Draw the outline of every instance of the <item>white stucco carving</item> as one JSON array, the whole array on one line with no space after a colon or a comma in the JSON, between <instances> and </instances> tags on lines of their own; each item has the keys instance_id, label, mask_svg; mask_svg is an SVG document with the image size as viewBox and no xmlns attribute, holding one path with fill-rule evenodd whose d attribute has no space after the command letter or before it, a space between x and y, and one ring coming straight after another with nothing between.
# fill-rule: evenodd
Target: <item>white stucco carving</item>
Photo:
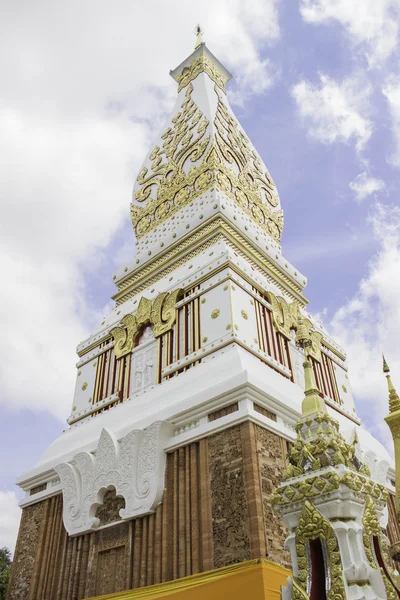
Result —
<instances>
[{"instance_id":1,"label":"white stucco carving","mask_svg":"<svg viewBox=\"0 0 400 600\"><path fill-rule=\"evenodd\" d=\"M131 394L143 392L156 383L157 346L157 342L154 337L152 327L148 325L144 330L142 335L139 340L138 345L132 353L132 367Z\"/></svg>"},{"instance_id":2,"label":"white stucco carving","mask_svg":"<svg viewBox=\"0 0 400 600\"><path fill-rule=\"evenodd\" d=\"M99 519L95 516L96 510L102 503L105 491L112 486L116 488L116 494L125 498L125 508L120 510L121 519L128 519L152 512L162 499L166 454L164 449L171 430L168 423L157 421L144 430L132 430L118 442L112 432L104 428L101 432L96 452L82 452L74 456L72 461L59 464L55 469L60 477L64 503L63 518L65 527L69 534L76 534L95 529L99 524Z\"/></svg>"}]
</instances>

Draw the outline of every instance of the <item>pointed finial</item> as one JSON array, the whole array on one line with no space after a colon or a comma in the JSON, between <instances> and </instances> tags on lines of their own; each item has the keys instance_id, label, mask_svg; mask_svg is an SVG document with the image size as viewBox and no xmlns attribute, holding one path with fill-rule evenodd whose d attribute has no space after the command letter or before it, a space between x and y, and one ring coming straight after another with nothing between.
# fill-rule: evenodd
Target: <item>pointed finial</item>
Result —
<instances>
[{"instance_id":1,"label":"pointed finial","mask_svg":"<svg viewBox=\"0 0 400 600\"><path fill-rule=\"evenodd\" d=\"M390 369L387 363L383 354L382 353L383 365L383 372L385 373L389 373L390 371Z\"/></svg>"},{"instance_id":2,"label":"pointed finial","mask_svg":"<svg viewBox=\"0 0 400 600\"><path fill-rule=\"evenodd\" d=\"M387 379L387 382L389 394L389 409L390 413L400 410L400 399L395 389L391 380L389 367L386 361L384 356L382 354L383 362L383 371Z\"/></svg>"},{"instance_id":3,"label":"pointed finial","mask_svg":"<svg viewBox=\"0 0 400 600\"><path fill-rule=\"evenodd\" d=\"M195 27L194 32L197 37L195 47L196 50L202 43L202 36L204 32L200 25L199 24Z\"/></svg>"}]
</instances>

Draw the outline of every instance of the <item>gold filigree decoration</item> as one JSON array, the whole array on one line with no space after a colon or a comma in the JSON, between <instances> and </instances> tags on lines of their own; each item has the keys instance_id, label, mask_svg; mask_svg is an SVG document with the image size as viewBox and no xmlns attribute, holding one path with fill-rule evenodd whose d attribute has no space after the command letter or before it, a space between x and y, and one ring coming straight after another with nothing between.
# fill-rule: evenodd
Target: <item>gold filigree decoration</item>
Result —
<instances>
[{"instance_id":1,"label":"gold filigree decoration","mask_svg":"<svg viewBox=\"0 0 400 600\"><path fill-rule=\"evenodd\" d=\"M138 335L142 326L148 324L153 325L154 336L158 337L172 328L175 322L176 316L176 303L184 290L179 289L171 293L162 293L157 296L153 302L148 299L143 297L140 301L138 308L135 314L127 314L121 320L121 325L110 330L111 335L115 341L114 350L116 358L120 358L132 352Z\"/></svg>"},{"instance_id":2,"label":"gold filigree decoration","mask_svg":"<svg viewBox=\"0 0 400 600\"><path fill-rule=\"evenodd\" d=\"M308 319L301 317L299 312L299 316L298 327L296 337L296 343L301 346L306 348L306 354L310 356L319 362L322 362L321 345L323 335L319 331L314 330L312 322ZM305 338L307 338L307 343L305 342Z\"/></svg>"},{"instance_id":3,"label":"gold filigree decoration","mask_svg":"<svg viewBox=\"0 0 400 600\"><path fill-rule=\"evenodd\" d=\"M336 489L338 489L341 481L339 475L335 472L328 472L308 478L305 480L297 481L284 486L279 487L271 496L271 504L274 506L279 504L281 506L306 499L311 499L322 494L320 493L326 494Z\"/></svg>"},{"instance_id":4,"label":"gold filigree decoration","mask_svg":"<svg viewBox=\"0 0 400 600\"><path fill-rule=\"evenodd\" d=\"M247 137L240 128L238 123L229 111L217 87L218 103L214 122L215 134L212 140L207 132L209 123L191 97L193 86L190 82L187 88L181 111L176 114L172 121L172 125L162 135L163 142L162 147L155 146L149 157L152 162L150 171L144 166L136 179L140 187L134 194L136 202L148 202L144 208L131 204L131 219L138 239L213 186L222 191L275 240L280 240L283 227L283 210L271 210L279 205L275 184L268 172L263 170L263 166L259 155L253 150Z\"/></svg>"},{"instance_id":5,"label":"gold filigree decoration","mask_svg":"<svg viewBox=\"0 0 400 600\"><path fill-rule=\"evenodd\" d=\"M87 388L88 387L88 383L86 382L84 382L82 386L82 390L85 391Z\"/></svg>"},{"instance_id":6,"label":"gold filigree decoration","mask_svg":"<svg viewBox=\"0 0 400 600\"><path fill-rule=\"evenodd\" d=\"M381 546L381 553L383 558L385 553L382 542L382 531L377 514L374 502L370 497L366 501L365 509L362 522L364 527L363 538L364 549L369 563L373 569L377 569L378 567L373 548L373 536L377 537L378 541ZM399 598L394 587L384 571L384 569L380 568L381 575L385 586L388 600L395 600ZM387 569L390 571L388 560L386 556Z\"/></svg>"},{"instance_id":7,"label":"gold filigree decoration","mask_svg":"<svg viewBox=\"0 0 400 600\"><path fill-rule=\"evenodd\" d=\"M289 303L281 296L277 296L271 292L266 292L266 296L272 307L272 317L275 328L286 337L290 339L290 331L297 328L298 321L300 313L299 312L299 303L296 301Z\"/></svg>"},{"instance_id":8,"label":"gold filigree decoration","mask_svg":"<svg viewBox=\"0 0 400 600\"><path fill-rule=\"evenodd\" d=\"M381 536L381 530L376 512L374 503L372 499L368 498L366 502L362 523L364 528L363 537L364 548L369 563L372 568L376 569L377 565L372 547L372 535Z\"/></svg>"},{"instance_id":9,"label":"gold filigree decoration","mask_svg":"<svg viewBox=\"0 0 400 600\"><path fill-rule=\"evenodd\" d=\"M345 600L346 596L343 578L341 558L337 539L330 524L310 501L305 501L299 521L295 531L296 548L298 564L298 577L292 579L306 591L307 589L307 578L308 572L305 545L312 540L317 539L324 540L327 552L329 570L331 581L331 585L327 595L327 600Z\"/></svg>"},{"instance_id":10,"label":"gold filigree decoration","mask_svg":"<svg viewBox=\"0 0 400 600\"><path fill-rule=\"evenodd\" d=\"M310 600L308 595L303 588L297 581L296 578L292 578L292 599L295 600Z\"/></svg>"},{"instance_id":11,"label":"gold filigree decoration","mask_svg":"<svg viewBox=\"0 0 400 600\"><path fill-rule=\"evenodd\" d=\"M246 320L248 319L248 313L244 310L242 310L241 313L242 317Z\"/></svg>"},{"instance_id":12,"label":"gold filigree decoration","mask_svg":"<svg viewBox=\"0 0 400 600\"><path fill-rule=\"evenodd\" d=\"M189 66L184 68L180 74L175 77L175 79L178 83L178 93L200 74L205 71L208 75L221 90L225 92L225 85L230 78L225 76L212 60L211 61L203 51L199 57L193 60Z\"/></svg>"},{"instance_id":13,"label":"gold filigree decoration","mask_svg":"<svg viewBox=\"0 0 400 600\"><path fill-rule=\"evenodd\" d=\"M218 318L218 317L220 314L220 309L214 309L211 314L211 318L214 319Z\"/></svg>"},{"instance_id":14,"label":"gold filigree decoration","mask_svg":"<svg viewBox=\"0 0 400 600\"><path fill-rule=\"evenodd\" d=\"M296 425L297 437L288 454L288 466L283 470L282 481L286 482L289 479L314 472L329 466L343 465L351 469L339 481L355 491L359 491L367 495L384 500L388 497L385 486L374 483L369 477L370 473L368 467L357 460L355 456L355 449L357 441L356 436L351 445L347 443L339 431L339 423L327 413L320 413L309 417L305 420L300 420ZM307 435L314 430L315 434ZM279 494L282 488L278 488Z\"/></svg>"}]
</instances>

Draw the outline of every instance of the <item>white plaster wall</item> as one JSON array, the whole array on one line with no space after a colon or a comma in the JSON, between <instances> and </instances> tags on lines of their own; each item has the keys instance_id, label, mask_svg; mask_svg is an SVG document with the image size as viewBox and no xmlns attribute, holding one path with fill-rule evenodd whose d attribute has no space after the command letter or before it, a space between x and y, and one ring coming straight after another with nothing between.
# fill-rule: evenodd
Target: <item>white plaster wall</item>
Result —
<instances>
[{"instance_id":1,"label":"white plaster wall","mask_svg":"<svg viewBox=\"0 0 400 600\"><path fill-rule=\"evenodd\" d=\"M73 402L72 415L78 414L81 411L88 408L92 401L98 357L96 357L81 366L78 369L74 394ZM84 386L87 389L83 389Z\"/></svg>"}]
</instances>

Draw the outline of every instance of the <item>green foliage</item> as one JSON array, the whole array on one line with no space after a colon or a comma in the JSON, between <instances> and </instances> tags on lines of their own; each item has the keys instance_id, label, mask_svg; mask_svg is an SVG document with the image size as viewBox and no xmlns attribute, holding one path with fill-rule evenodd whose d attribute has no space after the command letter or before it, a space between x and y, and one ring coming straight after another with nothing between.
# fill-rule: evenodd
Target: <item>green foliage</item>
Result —
<instances>
[{"instance_id":1,"label":"green foliage","mask_svg":"<svg viewBox=\"0 0 400 600\"><path fill-rule=\"evenodd\" d=\"M12 561L11 560L11 553L9 549L5 547L0 549L0 600L5 600L8 584L11 568Z\"/></svg>"}]
</instances>

